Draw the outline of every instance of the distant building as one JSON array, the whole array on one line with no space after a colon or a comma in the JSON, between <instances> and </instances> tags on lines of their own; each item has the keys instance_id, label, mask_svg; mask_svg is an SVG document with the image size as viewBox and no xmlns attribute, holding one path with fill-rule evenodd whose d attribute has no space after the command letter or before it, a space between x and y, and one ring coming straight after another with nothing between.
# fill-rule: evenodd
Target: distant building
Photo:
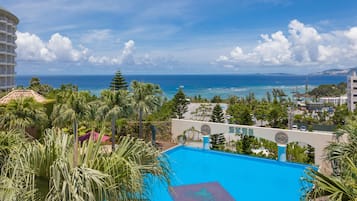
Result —
<instances>
[{"instance_id":1,"label":"distant building","mask_svg":"<svg viewBox=\"0 0 357 201\"><path fill-rule=\"evenodd\" d=\"M15 52L16 46L15 42L16 38L16 27L20 20L13 14L1 7L0 8L0 90L5 91L13 88L16 86L15 81L15 66L16 64L15 60L16 54Z\"/></svg>"},{"instance_id":2,"label":"distant building","mask_svg":"<svg viewBox=\"0 0 357 201\"><path fill-rule=\"evenodd\" d=\"M349 76L347 78L347 100L348 110L350 111L354 111L356 107L357 99L357 77L356 72L352 71L354 72Z\"/></svg>"},{"instance_id":3,"label":"distant building","mask_svg":"<svg viewBox=\"0 0 357 201\"><path fill-rule=\"evenodd\" d=\"M323 103L327 104L325 103L330 103L337 106L340 105L346 104L347 102L347 96L342 96L338 97L324 97L318 98L321 100L319 101Z\"/></svg>"}]
</instances>

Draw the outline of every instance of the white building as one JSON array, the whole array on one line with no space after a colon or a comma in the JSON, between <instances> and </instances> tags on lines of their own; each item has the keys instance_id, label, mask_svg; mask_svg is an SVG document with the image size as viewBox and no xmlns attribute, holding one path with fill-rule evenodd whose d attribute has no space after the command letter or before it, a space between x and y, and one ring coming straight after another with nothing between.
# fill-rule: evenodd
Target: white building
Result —
<instances>
[{"instance_id":1,"label":"white building","mask_svg":"<svg viewBox=\"0 0 357 201\"><path fill-rule=\"evenodd\" d=\"M347 103L347 96L341 96L339 97L322 97L320 98L320 102L325 103L330 103L337 106L338 105L342 105Z\"/></svg>"},{"instance_id":2,"label":"white building","mask_svg":"<svg viewBox=\"0 0 357 201\"><path fill-rule=\"evenodd\" d=\"M16 27L20 20L13 14L1 7L0 8L0 90L8 90L13 88L16 86L15 81L15 66L16 64L15 59L16 55L15 51L16 47L15 41L16 39Z\"/></svg>"},{"instance_id":3,"label":"white building","mask_svg":"<svg viewBox=\"0 0 357 201\"><path fill-rule=\"evenodd\" d=\"M348 75L347 82L347 100L348 110L350 111L354 111L356 107L357 99L357 77L356 72L353 72L349 77Z\"/></svg>"}]
</instances>

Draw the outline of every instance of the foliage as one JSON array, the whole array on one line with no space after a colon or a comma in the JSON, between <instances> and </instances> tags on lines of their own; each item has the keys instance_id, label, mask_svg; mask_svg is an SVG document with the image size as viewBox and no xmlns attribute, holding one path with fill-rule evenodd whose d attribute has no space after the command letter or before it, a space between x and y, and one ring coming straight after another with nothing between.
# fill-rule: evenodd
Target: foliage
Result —
<instances>
[{"instance_id":1,"label":"foliage","mask_svg":"<svg viewBox=\"0 0 357 201\"><path fill-rule=\"evenodd\" d=\"M125 79L121 73L119 69L115 74L115 75L112 80L110 84L110 90L114 91L123 90L127 90L128 86L127 81L126 83Z\"/></svg>"},{"instance_id":2,"label":"foliage","mask_svg":"<svg viewBox=\"0 0 357 201\"><path fill-rule=\"evenodd\" d=\"M8 132L2 131L0 131L0 170L10 154L10 153L15 152L17 152L20 148L22 144L26 142L26 140L23 133L18 131L19 130L9 130Z\"/></svg>"},{"instance_id":3,"label":"foliage","mask_svg":"<svg viewBox=\"0 0 357 201\"><path fill-rule=\"evenodd\" d=\"M111 122L112 140L112 148L114 151L115 147L115 143L116 125L116 120L121 117L126 117L131 112L129 92L125 90L112 91L108 90L103 90L101 96L102 102L98 108L99 118L104 121L108 121Z\"/></svg>"},{"instance_id":4,"label":"foliage","mask_svg":"<svg viewBox=\"0 0 357 201\"><path fill-rule=\"evenodd\" d=\"M307 93L311 96L318 97L335 97L340 96L346 94L346 92L347 84L344 82L342 82L338 84L324 84L320 85L309 92Z\"/></svg>"},{"instance_id":5,"label":"foliage","mask_svg":"<svg viewBox=\"0 0 357 201\"><path fill-rule=\"evenodd\" d=\"M139 138L142 138L143 134L142 126L142 122L145 115L150 113L156 111L161 104L162 103L162 99L161 98L162 92L159 86L154 84L148 83L144 83L136 81L133 81L131 84L133 107L138 113L139 119Z\"/></svg>"},{"instance_id":6,"label":"foliage","mask_svg":"<svg viewBox=\"0 0 357 201\"><path fill-rule=\"evenodd\" d=\"M292 142L287 145L287 151L286 149L287 159L288 161L292 161L302 163L308 163L309 159L308 155L304 153L308 152L306 147L299 146L297 142Z\"/></svg>"},{"instance_id":7,"label":"foliage","mask_svg":"<svg viewBox=\"0 0 357 201\"><path fill-rule=\"evenodd\" d=\"M287 116L288 118L286 107L275 100L270 106L268 114L267 119L271 127L276 128L286 128L287 123L288 121Z\"/></svg>"},{"instance_id":8,"label":"foliage","mask_svg":"<svg viewBox=\"0 0 357 201\"><path fill-rule=\"evenodd\" d=\"M216 150L223 150L224 148L226 139L225 138L223 133L218 133L220 134L212 134L210 135L210 139L211 149Z\"/></svg>"},{"instance_id":9,"label":"foliage","mask_svg":"<svg viewBox=\"0 0 357 201\"><path fill-rule=\"evenodd\" d=\"M216 95L211 99L211 101L209 102L214 103L222 103L223 101L221 97Z\"/></svg>"},{"instance_id":10,"label":"foliage","mask_svg":"<svg viewBox=\"0 0 357 201\"><path fill-rule=\"evenodd\" d=\"M339 127L343 126L345 124L346 120L346 119L349 115L349 113L346 105L340 105L335 108L334 116L332 118L333 123Z\"/></svg>"},{"instance_id":11,"label":"foliage","mask_svg":"<svg viewBox=\"0 0 357 201\"><path fill-rule=\"evenodd\" d=\"M312 168L307 172L308 176L304 178L315 187L306 189L306 200L324 197L330 200L340 201L349 200L354 200L357 196L357 170L356 166L357 162L357 120L350 120L343 127L336 132L337 141L331 143L326 149L327 155L327 159L331 162L333 170L333 175L325 175ZM348 141L340 141L341 136L345 136Z\"/></svg>"},{"instance_id":12,"label":"foliage","mask_svg":"<svg viewBox=\"0 0 357 201\"><path fill-rule=\"evenodd\" d=\"M224 116L223 111L220 105L218 104L217 103L213 109L213 111L211 117L211 121L214 122L220 123L224 123Z\"/></svg>"},{"instance_id":13,"label":"foliage","mask_svg":"<svg viewBox=\"0 0 357 201\"><path fill-rule=\"evenodd\" d=\"M207 98L203 98L200 94L198 95L193 96L195 97L190 98L190 102L193 103L209 103L209 100Z\"/></svg>"},{"instance_id":14,"label":"foliage","mask_svg":"<svg viewBox=\"0 0 357 201\"><path fill-rule=\"evenodd\" d=\"M253 125L252 115L252 111L251 108L242 102L231 105L230 105L227 110L227 114L231 115L230 123L238 124L243 125Z\"/></svg>"},{"instance_id":15,"label":"foliage","mask_svg":"<svg viewBox=\"0 0 357 201\"><path fill-rule=\"evenodd\" d=\"M242 154L252 155L253 154L252 149L255 148L256 140L256 138L252 136L242 135L240 135L240 141L239 139L236 143L236 152Z\"/></svg>"},{"instance_id":16,"label":"foliage","mask_svg":"<svg viewBox=\"0 0 357 201\"><path fill-rule=\"evenodd\" d=\"M63 133L55 129L47 130L43 143L36 141L24 144L20 151L15 153L10 154L9 159L7 160L1 173L0 188L0 199L3 200L77 200L87 200L91 201L100 200L143 200L148 198L149 186L145 179L147 174L153 175L165 182L169 182L169 166L164 156L152 146L142 141L128 136L120 138L118 149L114 152L108 153L103 150L100 144L100 140L96 142L90 140L79 148L78 165L73 164L71 159L73 155L72 143L73 141L72 136Z\"/></svg>"},{"instance_id":17,"label":"foliage","mask_svg":"<svg viewBox=\"0 0 357 201\"><path fill-rule=\"evenodd\" d=\"M6 130L17 129L23 131L28 128L32 127L43 128L46 124L48 118L45 112L44 108L41 104L36 102L33 98L21 98L15 99L10 101L0 112L0 125L1 129Z\"/></svg>"},{"instance_id":18,"label":"foliage","mask_svg":"<svg viewBox=\"0 0 357 201\"><path fill-rule=\"evenodd\" d=\"M173 112L175 116L179 119L183 119L184 117L183 115L188 111L188 107L189 101L188 102L187 98L184 93L182 88L179 88L178 92L175 95L172 101L173 101Z\"/></svg>"},{"instance_id":19,"label":"foliage","mask_svg":"<svg viewBox=\"0 0 357 201\"><path fill-rule=\"evenodd\" d=\"M167 121L174 117L173 114L173 110L174 104L172 100L169 101L164 101L164 102L160 108L159 107L157 111L155 111L147 117L147 120L150 121Z\"/></svg>"},{"instance_id":20,"label":"foliage","mask_svg":"<svg viewBox=\"0 0 357 201\"><path fill-rule=\"evenodd\" d=\"M201 103L199 107L193 112L190 113L194 116L195 121L196 120L201 121L207 121L210 117L212 113L212 105L207 103Z\"/></svg>"},{"instance_id":21,"label":"foliage","mask_svg":"<svg viewBox=\"0 0 357 201\"><path fill-rule=\"evenodd\" d=\"M49 85L45 84L41 84L40 79L36 77L32 77L30 81L29 86L28 88L35 91L36 92L44 96L47 96L53 89L54 88Z\"/></svg>"}]
</instances>

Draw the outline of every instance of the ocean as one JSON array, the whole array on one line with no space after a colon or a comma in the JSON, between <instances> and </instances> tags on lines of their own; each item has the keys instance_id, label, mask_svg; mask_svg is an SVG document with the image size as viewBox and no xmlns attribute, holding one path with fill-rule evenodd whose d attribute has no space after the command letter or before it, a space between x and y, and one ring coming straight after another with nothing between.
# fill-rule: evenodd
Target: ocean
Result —
<instances>
[{"instance_id":1,"label":"ocean","mask_svg":"<svg viewBox=\"0 0 357 201\"><path fill-rule=\"evenodd\" d=\"M270 93L274 88L282 89L289 97L296 91L303 93L307 84L309 90L323 84L337 84L341 82L346 82L346 76L338 75L260 75L255 75L123 75L128 83L134 80L144 82L148 82L160 85L166 97L172 98L177 91L179 87L182 87L186 95L192 97L196 95L200 95L205 98L211 98L216 95L226 98L235 95L240 97L244 97L250 93L254 93L257 98L263 98L269 90ZM63 84L73 84L78 86L80 90L88 90L95 95L99 95L101 90L107 89L114 75L40 75L41 76L16 75L16 84L27 87L32 77L38 77L42 84L48 84L56 88L60 87Z\"/></svg>"}]
</instances>

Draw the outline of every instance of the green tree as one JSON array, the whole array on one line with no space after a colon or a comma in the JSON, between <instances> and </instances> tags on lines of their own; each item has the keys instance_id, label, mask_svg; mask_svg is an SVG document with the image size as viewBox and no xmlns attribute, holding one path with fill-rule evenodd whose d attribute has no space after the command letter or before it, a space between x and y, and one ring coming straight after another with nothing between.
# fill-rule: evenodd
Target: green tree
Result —
<instances>
[{"instance_id":1,"label":"green tree","mask_svg":"<svg viewBox=\"0 0 357 201\"><path fill-rule=\"evenodd\" d=\"M213 109L212 115L211 117L211 121L214 122L220 123L224 123L224 116L223 111L220 105L218 104L217 103Z\"/></svg>"},{"instance_id":2,"label":"green tree","mask_svg":"<svg viewBox=\"0 0 357 201\"><path fill-rule=\"evenodd\" d=\"M216 95L211 99L211 103L222 103L223 101L221 97Z\"/></svg>"},{"instance_id":3,"label":"green tree","mask_svg":"<svg viewBox=\"0 0 357 201\"><path fill-rule=\"evenodd\" d=\"M61 102L54 105L53 112L51 116L53 125L59 128L66 126L70 126L71 123L73 127L74 141L75 139L74 146L74 153L78 153L76 151L78 148L78 126L80 121L85 119L87 115L88 109L88 101L85 94L88 92L66 91L68 92L64 92L64 99L61 99ZM75 154L73 159L75 165L77 162L77 155Z\"/></svg>"},{"instance_id":4,"label":"green tree","mask_svg":"<svg viewBox=\"0 0 357 201\"><path fill-rule=\"evenodd\" d=\"M173 99L173 111L175 116L180 119L182 119L185 117L183 116L188 110L188 106L189 102L182 89L183 88L179 88L178 92L175 95Z\"/></svg>"},{"instance_id":5,"label":"green tree","mask_svg":"<svg viewBox=\"0 0 357 201\"><path fill-rule=\"evenodd\" d=\"M211 149L216 150L224 150L225 144L226 139L225 138L223 133L218 133L220 134L212 134L210 135L210 139Z\"/></svg>"},{"instance_id":6,"label":"green tree","mask_svg":"<svg viewBox=\"0 0 357 201\"><path fill-rule=\"evenodd\" d=\"M4 165L0 177L0 200L49 200L53 201L72 200L86 200L90 201L103 200L147 200L150 190L150 186L145 180L148 175L152 175L165 182L169 182L169 167L166 160L157 149L150 144L132 137L120 137L118 149L114 152L108 153L102 150L100 139L95 142L90 140L82 145L79 149L78 163L74 164L71 157L75 154L72 148L73 136L65 134L57 129L47 130L42 143L35 141L23 144L19 151L15 153L11 153Z\"/></svg>"},{"instance_id":7,"label":"green tree","mask_svg":"<svg viewBox=\"0 0 357 201\"><path fill-rule=\"evenodd\" d=\"M265 121L267 119L269 107L267 102L266 101L262 101L262 102L259 103L261 104L257 104L257 106L254 111L255 112L253 112L256 119L261 121L261 126L263 125L263 121Z\"/></svg>"},{"instance_id":8,"label":"green tree","mask_svg":"<svg viewBox=\"0 0 357 201\"><path fill-rule=\"evenodd\" d=\"M159 86L154 84L148 83L144 83L136 81L131 82L132 95L133 107L138 113L139 119L139 138L143 138L143 128L142 123L144 115L148 114L154 111L156 111L161 104L161 96L162 92Z\"/></svg>"},{"instance_id":9,"label":"green tree","mask_svg":"<svg viewBox=\"0 0 357 201\"><path fill-rule=\"evenodd\" d=\"M287 124L288 120L288 116L286 107L284 104L280 104L277 100L274 100L272 104L270 105L269 112L267 118L271 127L276 128L285 128Z\"/></svg>"},{"instance_id":10,"label":"green tree","mask_svg":"<svg viewBox=\"0 0 357 201\"><path fill-rule=\"evenodd\" d=\"M341 105L336 107L334 113L333 117L332 118L333 123L338 127L340 127L344 125L347 117L349 116L349 114L346 104L345 105Z\"/></svg>"},{"instance_id":11,"label":"green tree","mask_svg":"<svg viewBox=\"0 0 357 201\"><path fill-rule=\"evenodd\" d=\"M104 90L101 95L102 101L102 105L98 108L98 112L103 119L103 120L107 120L111 122L112 140L112 149L114 152L115 148L115 137L117 128L116 127L116 122L118 118L126 117L129 113L131 108L130 105L130 101L129 92L125 90L113 91L108 90Z\"/></svg>"},{"instance_id":12,"label":"green tree","mask_svg":"<svg viewBox=\"0 0 357 201\"><path fill-rule=\"evenodd\" d=\"M125 79L119 70L115 73L115 75L112 80L110 84L110 90L115 90L113 91L122 90L127 90L128 86L127 81L126 83Z\"/></svg>"},{"instance_id":13,"label":"green tree","mask_svg":"<svg viewBox=\"0 0 357 201\"><path fill-rule=\"evenodd\" d=\"M32 98L21 98L15 99L10 101L0 112L0 125L3 130L17 129L25 132L26 129L31 127L44 128L46 124L48 118L45 112L44 106L37 102Z\"/></svg>"},{"instance_id":14,"label":"green tree","mask_svg":"<svg viewBox=\"0 0 357 201\"><path fill-rule=\"evenodd\" d=\"M28 88L35 91L40 94L46 96L53 90L53 87L50 86L46 84L41 84L40 79L36 77L32 77L30 81L29 86Z\"/></svg>"},{"instance_id":15,"label":"green tree","mask_svg":"<svg viewBox=\"0 0 357 201\"><path fill-rule=\"evenodd\" d=\"M252 114L253 113L250 107L246 104L242 102L232 105L230 105L227 110L227 114L231 115L232 118L230 119L231 123L243 125L253 125Z\"/></svg>"},{"instance_id":16,"label":"green tree","mask_svg":"<svg viewBox=\"0 0 357 201\"><path fill-rule=\"evenodd\" d=\"M190 113L194 116L195 120L202 121L208 121L212 114L212 105L207 103L201 103L199 107L195 109L195 111Z\"/></svg>"},{"instance_id":17,"label":"green tree","mask_svg":"<svg viewBox=\"0 0 357 201\"><path fill-rule=\"evenodd\" d=\"M331 143L326 149L327 154L327 158L331 163L335 174L329 175L323 174L314 169L310 169L307 173L309 174L304 179L311 183L315 187L306 189L306 200L321 198L326 198L330 200L336 201L353 200L357 197L357 178L356 180L357 170L356 166L357 162L357 120L349 120L343 127L336 132L337 141ZM347 140L340 141L341 136L347 137Z\"/></svg>"}]
</instances>

